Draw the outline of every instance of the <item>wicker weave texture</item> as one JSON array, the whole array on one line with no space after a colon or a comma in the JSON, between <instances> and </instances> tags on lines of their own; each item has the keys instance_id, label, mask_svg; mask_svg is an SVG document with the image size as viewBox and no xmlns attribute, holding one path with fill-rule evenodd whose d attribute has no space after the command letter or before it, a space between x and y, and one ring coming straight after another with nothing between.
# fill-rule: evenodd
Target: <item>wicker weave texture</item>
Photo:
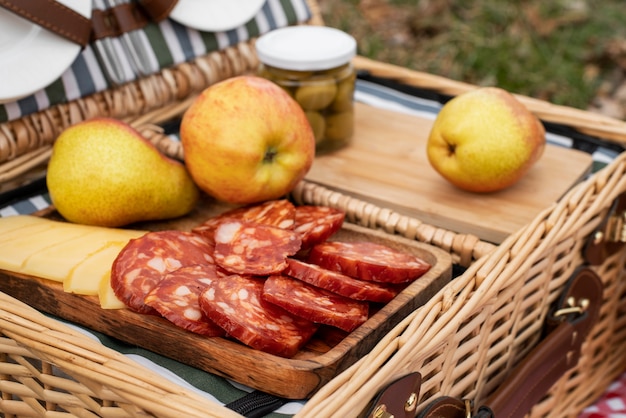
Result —
<instances>
[{"instance_id":1,"label":"wicker weave texture","mask_svg":"<svg viewBox=\"0 0 626 418\"><path fill-rule=\"evenodd\" d=\"M600 223L617 195L626 191L626 155L621 155L614 163L573 189L558 203L547 209L530 224L505 240L499 247L470 265L464 274L454 280L432 299L397 326L363 359L328 384L309 401L296 417L351 417L373 397L377 390L402 373L417 371L422 373L423 381L420 399L422 405L437 396L449 395L469 398L480 404L489 395L539 339L543 320L571 274L584 262L582 251L587 238ZM575 417L587 406L591 404L626 367L623 349L626 343L626 330L623 315L626 305L626 252L621 250L596 268L605 286L601 316L584 345L580 362L552 388L551 392L532 410L531 417Z\"/></svg>"}]
</instances>

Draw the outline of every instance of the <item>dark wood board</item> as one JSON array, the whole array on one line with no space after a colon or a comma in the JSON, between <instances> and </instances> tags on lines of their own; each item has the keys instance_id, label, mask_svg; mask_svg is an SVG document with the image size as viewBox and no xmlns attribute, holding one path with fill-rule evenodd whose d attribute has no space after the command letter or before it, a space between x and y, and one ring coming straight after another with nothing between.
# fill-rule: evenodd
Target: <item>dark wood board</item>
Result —
<instances>
[{"instance_id":1,"label":"dark wood board","mask_svg":"<svg viewBox=\"0 0 626 418\"><path fill-rule=\"evenodd\" d=\"M382 243L420 256L432 265L431 269L422 277L411 284L389 303L380 307L361 327L349 334L329 327L321 328L308 345L291 359L283 358L252 349L228 338L208 338L188 332L159 317L139 314L126 309L116 310L102 310L96 297L76 295L64 292L61 283L0 270L0 290L42 311L179 361L202 370L226 377L256 389L291 399L304 399L313 395L317 390L368 352L394 326L411 311L424 304L451 279L452 261L448 253L436 247L346 223L332 239L344 241L365 240ZM188 230L210 215L224 210L204 201L189 217L172 221L132 226L154 230L173 229ZM52 212L51 218L58 217Z\"/></svg>"}]
</instances>

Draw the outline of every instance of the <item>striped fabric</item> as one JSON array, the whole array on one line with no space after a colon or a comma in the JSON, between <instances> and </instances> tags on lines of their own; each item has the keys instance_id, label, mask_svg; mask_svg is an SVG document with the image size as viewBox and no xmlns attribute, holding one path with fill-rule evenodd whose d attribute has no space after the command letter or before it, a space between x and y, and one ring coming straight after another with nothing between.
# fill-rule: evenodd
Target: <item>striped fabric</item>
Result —
<instances>
[{"instance_id":1,"label":"striped fabric","mask_svg":"<svg viewBox=\"0 0 626 418\"><path fill-rule=\"evenodd\" d=\"M120 77L110 73L104 63L111 60L104 57L97 45L93 44L87 46L79 55L68 70L58 79L45 88L27 97L11 103L0 104L0 123L17 119L26 115L43 110L53 105L70 101L110 88L117 84L133 81L139 77L155 73L164 68L249 40L274 29L307 21L312 15L305 0L267 0L257 15L243 26L224 32L203 32L186 27L170 19L157 23L150 22L144 29L133 32L133 37L127 36L106 39L114 51L114 58L123 68ZM142 53L142 60L132 54L125 41L133 38L133 47ZM103 0L93 0L94 8L105 9Z\"/></svg>"}]
</instances>

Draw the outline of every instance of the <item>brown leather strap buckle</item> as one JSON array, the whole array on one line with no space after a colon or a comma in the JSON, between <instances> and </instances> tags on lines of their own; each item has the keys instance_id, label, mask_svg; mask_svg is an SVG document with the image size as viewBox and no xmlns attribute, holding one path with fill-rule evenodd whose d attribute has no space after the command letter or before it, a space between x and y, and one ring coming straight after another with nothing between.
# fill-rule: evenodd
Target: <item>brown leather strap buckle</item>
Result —
<instances>
[{"instance_id":1,"label":"brown leather strap buckle","mask_svg":"<svg viewBox=\"0 0 626 418\"><path fill-rule=\"evenodd\" d=\"M0 0L0 6L60 36L83 47L87 45L90 40L91 30L91 20L70 8L54 0Z\"/></svg>"},{"instance_id":2,"label":"brown leather strap buckle","mask_svg":"<svg viewBox=\"0 0 626 418\"><path fill-rule=\"evenodd\" d=\"M585 258L590 265L600 265L609 257L614 254L622 248L626 242L626 192L617 197L603 222L591 233L588 239L583 252Z\"/></svg>"},{"instance_id":3,"label":"brown leather strap buckle","mask_svg":"<svg viewBox=\"0 0 626 418\"><path fill-rule=\"evenodd\" d=\"M421 374L417 372L412 372L393 381L383 388L360 416L362 418L414 418L416 415L421 383Z\"/></svg>"},{"instance_id":4,"label":"brown leather strap buckle","mask_svg":"<svg viewBox=\"0 0 626 418\"><path fill-rule=\"evenodd\" d=\"M545 330L543 338L511 372L484 404L475 409L470 400L444 396L435 399L425 406L418 418L523 418L532 408L567 371L577 364L583 342L596 322L602 305L603 288L601 278L589 267L581 266L573 273L555 305L545 321ZM365 416L371 418L410 417L412 415L400 415L399 408L408 390L396 393L396 398L391 392L397 390L394 382L384 388ZM380 414L374 415L377 407ZM413 392L420 394L417 387ZM385 413L392 410L391 415Z\"/></svg>"}]
</instances>

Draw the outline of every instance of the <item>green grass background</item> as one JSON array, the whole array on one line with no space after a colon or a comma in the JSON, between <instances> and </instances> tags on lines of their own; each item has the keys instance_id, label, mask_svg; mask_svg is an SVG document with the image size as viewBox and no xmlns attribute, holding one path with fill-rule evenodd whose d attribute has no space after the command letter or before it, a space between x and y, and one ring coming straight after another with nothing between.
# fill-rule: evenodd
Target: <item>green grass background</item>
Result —
<instances>
[{"instance_id":1,"label":"green grass background","mask_svg":"<svg viewBox=\"0 0 626 418\"><path fill-rule=\"evenodd\" d=\"M378 60L482 86L496 85L510 91L586 110L603 84L617 82L626 66L626 3L620 0L424 0L318 0L325 25L345 30L357 39L359 54Z\"/></svg>"}]
</instances>

